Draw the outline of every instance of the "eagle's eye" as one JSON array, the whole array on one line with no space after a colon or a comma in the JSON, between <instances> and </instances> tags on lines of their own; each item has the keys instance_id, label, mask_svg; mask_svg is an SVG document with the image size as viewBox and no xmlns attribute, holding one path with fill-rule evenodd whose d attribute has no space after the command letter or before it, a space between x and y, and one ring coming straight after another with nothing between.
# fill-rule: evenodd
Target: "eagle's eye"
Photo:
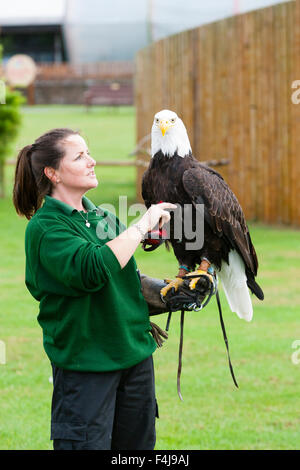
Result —
<instances>
[{"instance_id":1,"label":"eagle's eye","mask_svg":"<svg viewBox=\"0 0 300 470\"><path fill-rule=\"evenodd\" d=\"M155 118L155 122L158 123L159 123L159 118Z\"/></svg>"},{"instance_id":2,"label":"eagle's eye","mask_svg":"<svg viewBox=\"0 0 300 470\"><path fill-rule=\"evenodd\" d=\"M175 122L175 118L171 118L173 119L170 119L170 121L173 125Z\"/></svg>"}]
</instances>

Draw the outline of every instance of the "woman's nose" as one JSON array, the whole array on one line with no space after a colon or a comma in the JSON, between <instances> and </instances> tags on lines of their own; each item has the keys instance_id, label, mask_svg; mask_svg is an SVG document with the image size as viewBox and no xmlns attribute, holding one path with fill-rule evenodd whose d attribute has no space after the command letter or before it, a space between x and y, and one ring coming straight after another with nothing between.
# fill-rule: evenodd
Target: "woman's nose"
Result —
<instances>
[{"instance_id":1,"label":"woman's nose","mask_svg":"<svg viewBox=\"0 0 300 470\"><path fill-rule=\"evenodd\" d=\"M90 156L88 156L87 159L88 166L94 166L96 165L96 161Z\"/></svg>"}]
</instances>

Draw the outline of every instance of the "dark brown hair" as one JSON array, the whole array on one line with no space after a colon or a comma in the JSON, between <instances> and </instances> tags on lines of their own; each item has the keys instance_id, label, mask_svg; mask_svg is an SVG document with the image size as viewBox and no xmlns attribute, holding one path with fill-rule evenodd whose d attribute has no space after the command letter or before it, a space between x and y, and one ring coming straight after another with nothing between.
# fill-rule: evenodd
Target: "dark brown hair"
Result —
<instances>
[{"instance_id":1,"label":"dark brown hair","mask_svg":"<svg viewBox=\"0 0 300 470\"><path fill-rule=\"evenodd\" d=\"M60 161L65 154L63 146L60 144L63 139L71 135L78 135L79 132L66 128L58 128L49 131L35 140L34 144L25 146L18 154L15 172L15 180L13 192L13 202L18 214L23 215L29 220L41 206L45 195L51 195L53 186L51 182L44 172L44 167L50 167L54 169L58 169Z\"/></svg>"}]
</instances>

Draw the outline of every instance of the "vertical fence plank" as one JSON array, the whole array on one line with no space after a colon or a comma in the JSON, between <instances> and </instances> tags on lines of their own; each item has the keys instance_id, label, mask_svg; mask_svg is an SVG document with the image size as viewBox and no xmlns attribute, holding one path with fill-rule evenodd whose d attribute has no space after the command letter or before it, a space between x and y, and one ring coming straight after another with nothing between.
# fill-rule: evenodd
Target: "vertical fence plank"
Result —
<instances>
[{"instance_id":1,"label":"vertical fence plank","mask_svg":"<svg viewBox=\"0 0 300 470\"><path fill-rule=\"evenodd\" d=\"M257 162L257 152L258 154L257 145L258 144L257 137L257 121L258 107L257 84L257 76L258 72L257 70L256 47L257 28L256 21L256 14L254 12L248 14L248 19L251 24L251 35L249 41L250 50L249 51L249 84L250 106L249 115L250 123L249 121L250 131L248 144L250 149L249 164L251 171L247 183L247 190L251 201L249 218L254 219L257 217L256 212L256 184Z\"/></svg>"},{"instance_id":2,"label":"vertical fence plank","mask_svg":"<svg viewBox=\"0 0 300 470\"><path fill-rule=\"evenodd\" d=\"M227 132L226 125L226 104L227 91L224 85L226 78L226 72L224 69L224 59L226 52L226 41L220 39L224 37L226 29L226 21L220 21L215 24L215 37L214 39L216 46L214 50L214 64L215 62L214 71L214 116L215 114L214 123L214 137L215 151L214 158L217 159L227 158L227 150L224 144L224 131Z\"/></svg>"},{"instance_id":3,"label":"vertical fence plank","mask_svg":"<svg viewBox=\"0 0 300 470\"><path fill-rule=\"evenodd\" d=\"M228 24L230 20L226 19L221 22L222 26L219 35L217 48L220 52L220 67L221 80L217 92L221 98L219 113L220 113L220 123L218 127L218 133L220 136L220 147L216 158L225 159L229 158L228 151L228 145L230 130L229 116L231 107L228 92L230 88L229 77L231 76L231 72L228 67L229 53L230 45L227 39ZM229 166L225 166L218 169L227 182L229 177L228 172Z\"/></svg>"},{"instance_id":4,"label":"vertical fence plank","mask_svg":"<svg viewBox=\"0 0 300 470\"><path fill-rule=\"evenodd\" d=\"M235 124L235 70L234 61L235 49L234 51L235 43L235 39L234 18L228 18L226 22L226 30L224 39L228 45L226 58L227 60L227 64L231 64L230 70L227 76L226 103L226 110L228 126L228 130L226 150L226 158L228 158L230 162L226 172L226 179L233 191L235 191L234 176L235 155L234 152L234 142L236 129Z\"/></svg>"},{"instance_id":5,"label":"vertical fence plank","mask_svg":"<svg viewBox=\"0 0 300 470\"><path fill-rule=\"evenodd\" d=\"M282 219L283 223L288 223L289 219L289 193L290 189L289 180L289 173L288 142L288 116L289 94L289 87L287 82L288 70L287 61L288 53L287 30L287 11L286 4L278 5L280 13L281 23L281 67L282 65L281 74L282 79L281 83L282 109L280 110L283 121L281 138L282 142L281 168L282 178L282 185L281 189L282 193Z\"/></svg>"},{"instance_id":6,"label":"vertical fence plank","mask_svg":"<svg viewBox=\"0 0 300 470\"><path fill-rule=\"evenodd\" d=\"M236 69L235 78L236 82L235 89L236 127L235 152L235 191L246 214L247 214L247 203L245 183L246 178L245 175L246 168L245 161L245 157L246 151L244 143L245 132L247 125L244 108L247 102L247 93L245 94L243 78L246 73L243 69L245 67L243 61L244 46L243 36L244 28L242 15L238 15L235 19L235 71Z\"/></svg>"},{"instance_id":7,"label":"vertical fence plank","mask_svg":"<svg viewBox=\"0 0 300 470\"><path fill-rule=\"evenodd\" d=\"M277 185L277 174L278 170L276 162L276 124L275 126L276 108L277 104L275 98L274 90L276 77L276 69L274 65L274 49L275 45L274 40L274 17L275 7L266 9L266 30L267 52L268 61L267 76L267 89L268 111L268 127L269 129L267 145L267 150L265 160L266 173L267 201L266 211L264 220L267 222L271 222L276 220L279 195Z\"/></svg>"},{"instance_id":8,"label":"vertical fence plank","mask_svg":"<svg viewBox=\"0 0 300 470\"><path fill-rule=\"evenodd\" d=\"M193 152L195 157L200 160L200 151L201 129L201 124L200 105L201 101L200 76L200 48L199 43L200 39L199 30L197 28L193 30L192 40L193 56L193 63L192 72L193 76L192 80L193 86L194 104L193 111L193 136L194 134Z\"/></svg>"},{"instance_id":9,"label":"vertical fence plank","mask_svg":"<svg viewBox=\"0 0 300 470\"><path fill-rule=\"evenodd\" d=\"M271 75L270 73L272 60L270 46L270 12L271 8L266 8L261 11L262 17L262 43L261 47L262 51L262 57L261 70L262 72L260 81L262 106L262 132L261 136L262 154L262 159L260 163L262 200L261 214L262 220L269 221L270 219L270 206L271 202L270 191L270 166L269 166L271 150L271 133L272 119L270 105L270 91L271 93L270 82Z\"/></svg>"},{"instance_id":10,"label":"vertical fence plank","mask_svg":"<svg viewBox=\"0 0 300 470\"><path fill-rule=\"evenodd\" d=\"M288 104L287 83L286 81L287 77L287 49L285 12L286 12L284 4L279 4L276 9L277 23L276 33L278 37L277 46L278 44L277 67L276 71L278 78L278 93L277 97L278 103L278 120L277 133L278 137L277 146L280 181L278 188L280 192L279 205L280 222L286 223L288 220L288 215L289 211L288 204L289 185L288 178L288 164L287 153L288 149L287 140L288 133L287 122L287 108Z\"/></svg>"},{"instance_id":11,"label":"vertical fence plank","mask_svg":"<svg viewBox=\"0 0 300 470\"><path fill-rule=\"evenodd\" d=\"M256 117L255 121L256 133L256 144L255 167L256 190L255 193L255 217L260 220L263 220L263 201L262 197L263 193L263 183L262 179L263 169L262 143L263 135L263 113L262 102L263 98L262 93L262 87L261 83L263 74L262 71L263 67L262 48L262 22L263 22L261 14L254 12L255 16L256 31L255 36L255 51L256 73L256 79L255 83L256 91Z\"/></svg>"},{"instance_id":12,"label":"vertical fence plank","mask_svg":"<svg viewBox=\"0 0 300 470\"><path fill-rule=\"evenodd\" d=\"M207 159L208 149L208 138L206 114L207 100L206 96L207 94L207 68L206 63L207 61L206 44L207 27L203 26L202 28L199 28L198 43L199 52L198 67L198 72L197 72L199 91L198 89L199 103L199 108L198 106L199 114L199 145L198 143L199 154L197 155L198 159L203 161Z\"/></svg>"},{"instance_id":13,"label":"vertical fence plank","mask_svg":"<svg viewBox=\"0 0 300 470\"><path fill-rule=\"evenodd\" d=\"M214 58L215 60L214 51L214 30L215 24L211 24L207 29L206 40L207 47L206 51L207 57L207 65L206 88L206 106L205 125L206 131L208 134L208 145L206 159L213 159L215 156L215 125L214 118L215 114L214 103L214 96L215 92L214 83L214 65L215 67Z\"/></svg>"},{"instance_id":14,"label":"vertical fence plank","mask_svg":"<svg viewBox=\"0 0 300 470\"><path fill-rule=\"evenodd\" d=\"M276 214L276 222L280 223L282 220L281 193L282 180L281 173L281 153L282 155L281 130L282 124L281 119L281 115L278 111L281 106L281 90L280 49L281 38L280 23L280 13L278 8L274 8L274 66L275 70L274 91L274 96L276 109L275 116L275 125L276 129L275 142L275 151L274 155L275 171L274 178L278 196L273 195L276 199L276 205L277 209Z\"/></svg>"},{"instance_id":15,"label":"vertical fence plank","mask_svg":"<svg viewBox=\"0 0 300 470\"><path fill-rule=\"evenodd\" d=\"M229 62L231 65L231 72L228 90L229 102L229 131L228 154L230 162L228 178L228 182L232 189L239 198L238 189L239 186L238 182L239 162L240 150L238 146L239 138L239 118L238 114L239 110L239 82L238 51L239 47L238 45L239 37L238 39L237 17L233 18L230 18L228 25L229 38L230 46Z\"/></svg>"},{"instance_id":16,"label":"vertical fence plank","mask_svg":"<svg viewBox=\"0 0 300 470\"><path fill-rule=\"evenodd\" d=\"M294 11L294 7L290 2L285 5L285 19L286 41L286 79L285 88L286 110L287 120L286 143L286 148L287 174L287 183L289 187L287 194L287 209L285 223L289 224L292 218L292 199L291 201L292 193L291 183L292 177L292 168L291 145L291 129L292 125L290 109L290 89L291 91L290 79L292 56L292 39L293 29L292 8Z\"/></svg>"},{"instance_id":17,"label":"vertical fence plank","mask_svg":"<svg viewBox=\"0 0 300 470\"><path fill-rule=\"evenodd\" d=\"M293 4L293 8L291 8L292 24L290 32L292 34L291 43L291 57L289 82L290 90L290 94L289 107L291 127L290 132L290 136L291 178L290 182L291 190L290 194L291 204L291 223L298 226L300 225L300 206L299 202L300 186L300 160L299 156L300 142L300 134L299 130L300 126L300 103L294 102L296 97L300 98L300 94L293 96L293 94L298 91L292 88L292 83L297 80L300 80L300 7L300 0L296 0Z\"/></svg>"},{"instance_id":18,"label":"vertical fence plank","mask_svg":"<svg viewBox=\"0 0 300 470\"><path fill-rule=\"evenodd\" d=\"M242 146L240 150L240 159L242 160L243 170L243 177L240 185L243 187L243 193L241 200L245 214L247 218L253 218L253 206L252 202L253 198L253 180L254 174L251 159L251 121L252 103L253 97L251 93L251 54L253 50L253 15L249 14L245 14L240 17L242 22L241 29L241 41L242 49L241 53L242 81L242 91L241 98L243 131Z\"/></svg>"}]
</instances>

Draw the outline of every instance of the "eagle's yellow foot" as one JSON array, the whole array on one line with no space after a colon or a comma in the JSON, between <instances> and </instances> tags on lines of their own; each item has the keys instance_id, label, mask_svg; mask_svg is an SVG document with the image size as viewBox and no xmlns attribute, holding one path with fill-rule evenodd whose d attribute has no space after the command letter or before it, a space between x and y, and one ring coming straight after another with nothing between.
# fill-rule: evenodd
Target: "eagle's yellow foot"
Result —
<instances>
[{"instance_id":1,"label":"eagle's yellow foot","mask_svg":"<svg viewBox=\"0 0 300 470\"><path fill-rule=\"evenodd\" d=\"M167 286L163 287L160 292L161 299L164 301L164 298L171 289L174 289L175 293L177 291L179 287L185 281L177 276L175 280L165 279L165 282L168 282Z\"/></svg>"},{"instance_id":2,"label":"eagle's yellow foot","mask_svg":"<svg viewBox=\"0 0 300 470\"><path fill-rule=\"evenodd\" d=\"M189 289L194 290L199 280L203 276L207 277L211 283L214 283L212 275L207 272L208 268L212 265L211 264L206 258L203 258L200 265L199 266L196 270L187 274L186 277L193 276L197 276L192 278L189 284Z\"/></svg>"},{"instance_id":3,"label":"eagle's yellow foot","mask_svg":"<svg viewBox=\"0 0 300 470\"><path fill-rule=\"evenodd\" d=\"M192 290L194 290L201 276L207 276L211 283L213 283L213 279L212 275L208 274L208 272L201 269L197 269L196 271L191 272L186 275L186 279L187 278L191 276L196 276L198 277L193 277L189 283L189 288Z\"/></svg>"}]
</instances>

